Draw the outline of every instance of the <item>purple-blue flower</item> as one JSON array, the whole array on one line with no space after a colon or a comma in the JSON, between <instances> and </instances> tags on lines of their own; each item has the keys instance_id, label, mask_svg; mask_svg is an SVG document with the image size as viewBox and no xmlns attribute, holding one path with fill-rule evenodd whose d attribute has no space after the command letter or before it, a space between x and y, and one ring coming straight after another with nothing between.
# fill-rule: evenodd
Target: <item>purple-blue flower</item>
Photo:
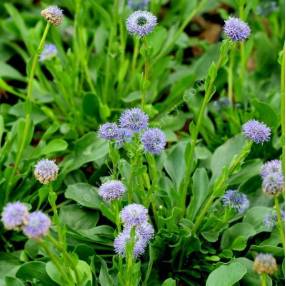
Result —
<instances>
[{"instance_id":1,"label":"purple-blue flower","mask_svg":"<svg viewBox=\"0 0 286 286\"><path fill-rule=\"evenodd\" d=\"M139 9L146 9L149 3L149 0L128 0L128 6L132 9L136 10Z\"/></svg>"},{"instance_id":2,"label":"purple-blue flower","mask_svg":"<svg viewBox=\"0 0 286 286\"><path fill-rule=\"evenodd\" d=\"M56 26L60 25L62 23L63 19L63 10L61 9L56 6L50 6L45 9L41 11L41 15L49 22L53 25Z\"/></svg>"},{"instance_id":3,"label":"purple-blue flower","mask_svg":"<svg viewBox=\"0 0 286 286\"><path fill-rule=\"evenodd\" d=\"M152 153L153 154L157 154L161 153L162 150L164 150L166 143L166 137L165 135L160 129L156 128L150 128L143 133L141 137L141 141L144 146L144 149L148 152Z\"/></svg>"},{"instance_id":4,"label":"purple-blue flower","mask_svg":"<svg viewBox=\"0 0 286 286\"><path fill-rule=\"evenodd\" d=\"M4 208L1 215L2 216L1 221L3 222L5 229L11 230L14 229L16 230L26 224L28 220L29 214L27 206L20 202L16 202L12 203L8 203Z\"/></svg>"},{"instance_id":5,"label":"purple-blue flower","mask_svg":"<svg viewBox=\"0 0 286 286\"><path fill-rule=\"evenodd\" d=\"M282 173L282 164L280 160L273 160L269 161L264 164L263 165L260 173L263 178L269 175L269 174L276 173Z\"/></svg>"},{"instance_id":6,"label":"purple-blue flower","mask_svg":"<svg viewBox=\"0 0 286 286\"><path fill-rule=\"evenodd\" d=\"M108 201L110 201L121 198L125 192L126 190L125 186L124 185L121 181L115 180L111 180L101 185L99 189L99 196L103 198L103 200Z\"/></svg>"},{"instance_id":7,"label":"purple-blue flower","mask_svg":"<svg viewBox=\"0 0 286 286\"><path fill-rule=\"evenodd\" d=\"M119 135L119 129L116 123L105 123L99 127L99 131L98 132L99 136L103 139L110 140L117 139Z\"/></svg>"},{"instance_id":8,"label":"purple-blue flower","mask_svg":"<svg viewBox=\"0 0 286 286\"><path fill-rule=\"evenodd\" d=\"M118 128L118 132L116 140L116 144L118 148L122 147L122 145L126 142L130 142L132 138L133 134L133 133L130 129L124 128Z\"/></svg>"},{"instance_id":9,"label":"purple-blue flower","mask_svg":"<svg viewBox=\"0 0 286 286\"><path fill-rule=\"evenodd\" d=\"M242 127L242 130L246 138L256 143L257 144L266 142L270 140L271 134L271 129L265 124L256 120L249 120L249 121L245 123Z\"/></svg>"},{"instance_id":10,"label":"purple-blue flower","mask_svg":"<svg viewBox=\"0 0 286 286\"><path fill-rule=\"evenodd\" d=\"M121 210L120 215L122 221L124 225L129 226L135 226L140 225L146 222L147 222L148 216L148 211L144 206L139 204L134 203L126 206Z\"/></svg>"},{"instance_id":11,"label":"purple-blue flower","mask_svg":"<svg viewBox=\"0 0 286 286\"><path fill-rule=\"evenodd\" d=\"M284 188L284 177L282 173L270 173L270 174L263 178L262 187L263 191L267 194L272 195L276 195L282 192Z\"/></svg>"},{"instance_id":12,"label":"purple-blue flower","mask_svg":"<svg viewBox=\"0 0 286 286\"><path fill-rule=\"evenodd\" d=\"M239 213L241 214L242 213L249 207L249 201L246 195L238 191L234 190L228 190L224 195L222 198L222 202L224 206L227 206L234 209Z\"/></svg>"},{"instance_id":13,"label":"purple-blue flower","mask_svg":"<svg viewBox=\"0 0 286 286\"><path fill-rule=\"evenodd\" d=\"M232 17L228 17L230 18L226 20L224 26L224 31L227 36L228 37L233 41L237 42L238 41L242 41L246 40L249 36L251 31L247 23L237 18Z\"/></svg>"},{"instance_id":14,"label":"purple-blue flower","mask_svg":"<svg viewBox=\"0 0 286 286\"><path fill-rule=\"evenodd\" d=\"M147 35L152 32L155 27L157 24L157 17L155 16L151 13L147 11L143 11L139 10L134 12L128 17L128 18L126 22L126 26L129 33L133 35L138 35L136 36L142 37Z\"/></svg>"},{"instance_id":15,"label":"purple-blue flower","mask_svg":"<svg viewBox=\"0 0 286 286\"><path fill-rule=\"evenodd\" d=\"M131 242L130 230L124 230L115 238L114 243L114 248L116 253L120 255L125 256L126 254L126 249L127 243ZM137 234L135 234L134 241L135 242L133 250L133 254L135 258L136 258L143 254L145 250L148 243L143 237Z\"/></svg>"},{"instance_id":16,"label":"purple-blue flower","mask_svg":"<svg viewBox=\"0 0 286 286\"><path fill-rule=\"evenodd\" d=\"M148 125L148 117L143 111L138 108L131 108L133 109L128 109L124 111L121 115L119 120L119 124L121 128L125 128L130 130L134 132L138 132L142 130L142 129L146 129Z\"/></svg>"},{"instance_id":17,"label":"purple-blue flower","mask_svg":"<svg viewBox=\"0 0 286 286\"><path fill-rule=\"evenodd\" d=\"M51 221L49 217L47 215L40 211L36 211L32 213L29 216L27 224L23 227L23 231L26 236L33 239L39 239L46 235L49 231L49 229L51 225Z\"/></svg>"},{"instance_id":18,"label":"purple-blue flower","mask_svg":"<svg viewBox=\"0 0 286 286\"><path fill-rule=\"evenodd\" d=\"M34 174L37 180L43 184L47 184L52 181L54 181L57 177L59 169L59 168L53 160L43 159L36 164L34 170Z\"/></svg>"},{"instance_id":19,"label":"purple-blue flower","mask_svg":"<svg viewBox=\"0 0 286 286\"><path fill-rule=\"evenodd\" d=\"M49 60L57 56L58 51L57 50L56 46L53 44L45 44L44 48L40 55L39 61L42 62L46 60Z\"/></svg>"}]
</instances>

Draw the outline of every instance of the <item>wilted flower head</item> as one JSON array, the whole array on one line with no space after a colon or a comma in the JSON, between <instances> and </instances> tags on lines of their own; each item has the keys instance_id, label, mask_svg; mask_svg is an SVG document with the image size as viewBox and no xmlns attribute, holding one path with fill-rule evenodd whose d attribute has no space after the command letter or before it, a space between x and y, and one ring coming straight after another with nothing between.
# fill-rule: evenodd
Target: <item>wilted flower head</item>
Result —
<instances>
[{"instance_id":1,"label":"wilted flower head","mask_svg":"<svg viewBox=\"0 0 286 286\"><path fill-rule=\"evenodd\" d=\"M280 160L272 160L270 161L269 161L264 164L263 165L261 169L261 173L260 173L262 177L265 177L269 175L269 174L276 173L282 173L282 164Z\"/></svg>"},{"instance_id":2,"label":"wilted flower head","mask_svg":"<svg viewBox=\"0 0 286 286\"><path fill-rule=\"evenodd\" d=\"M229 19L225 21L224 27L224 31L227 36L233 41L242 41L246 40L249 36L251 31L247 23L237 18L231 17L229 17Z\"/></svg>"},{"instance_id":3,"label":"wilted flower head","mask_svg":"<svg viewBox=\"0 0 286 286\"><path fill-rule=\"evenodd\" d=\"M146 9L147 5L148 7L149 0L128 0L128 6L132 9Z\"/></svg>"},{"instance_id":4,"label":"wilted flower head","mask_svg":"<svg viewBox=\"0 0 286 286\"><path fill-rule=\"evenodd\" d=\"M52 181L54 181L57 177L59 169L59 168L53 160L43 159L42 159L35 165L34 174L37 180L43 184L47 184Z\"/></svg>"},{"instance_id":5,"label":"wilted flower head","mask_svg":"<svg viewBox=\"0 0 286 286\"><path fill-rule=\"evenodd\" d=\"M121 114L119 121L120 125L121 128L125 128L130 130L134 132L137 132L143 129L147 128L148 124L148 116L142 111L138 108L134 108L126 110Z\"/></svg>"},{"instance_id":6,"label":"wilted flower head","mask_svg":"<svg viewBox=\"0 0 286 286\"><path fill-rule=\"evenodd\" d=\"M42 212L41 211L37 211L30 214L28 220L27 224L24 226L23 231L26 236L33 239L39 239L46 235L48 232L51 225L51 222L49 217Z\"/></svg>"},{"instance_id":7,"label":"wilted flower head","mask_svg":"<svg viewBox=\"0 0 286 286\"><path fill-rule=\"evenodd\" d=\"M271 129L268 126L261 122L254 120L249 120L249 121L245 123L242 127L243 132L246 138L247 138L250 140L251 140L257 144L266 142L270 140L271 133Z\"/></svg>"},{"instance_id":8,"label":"wilted flower head","mask_svg":"<svg viewBox=\"0 0 286 286\"><path fill-rule=\"evenodd\" d=\"M45 9L41 11L41 15L49 22L53 25L56 26L60 25L62 23L63 19L63 13L62 9L61 9L56 6L50 6Z\"/></svg>"},{"instance_id":9,"label":"wilted flower head","mask_svg":"<svg viewBox=\"0 0 286 286\"><path fill-rule=\"evenodd\" d=\"M277 271L277 264L275 258L270 254L258 254L255 258L255 260L253 266L254 271L260 274L265 273L270 275Z\"/></svg>"},{"instance_id":10,"label":"wilted flower head","mask_svg":"<svg viewBox=\"0 0 286 286\"><path fill-rule=\"evenodd\" d=\"M122 182L117 180L111 180L101 185L99 189L99 195L106 201L110 201L121 198L124 193L125 193L126 189Z\"/></svg>"},{"instance_id":11,"label":"wilted flower head","mask_svg":"<svg viewBox=\"0 0 286 286\"><path fill-rule=\"evenodd\" d=\"M151 13L147 11L142 11L138 10L138 11L133 12L128 18L126 22L127 29L130 34L135 35L142 37L147 35L152 32L154 28L157 24L157 17L155 16Z\"/></svg>"},{"instance_id":12,"label":"wilted flower head","mask_svg":"<svg viewBox=\"0 0 286 286\"><path fill-rule=\"evenodd\" d=\"M246 195L238 191L234 190L228 190L224 195L222 198L223 205L234 209L239 213L243 213L249 206L249 201Z\"/></svg>"},{"instance_id":13,"label":"wilted flower head","mask_svg":"<svg viewBox=\"0 0 286 286\"><path fill-rule=\"evenodd\" d=\"M27 223L29 215L28 208L23 203L19 202L15 202L13 203L8 203L4 208L1 215L2 217L1 219L3 223L5 228L9 230L16 229L20 228L21 227Z\"/></svg>"},{"instance_id":14,"label":"wilted flower head","mask_svg":"<svg viewBox=\"0 0 286 286\"><path fill-rule=\"evenodd\" d=\"M40 59L38 59L42 62L46 60L49 60L57 56L57 49L55 45L53 44L45 44L44 48L41 54L40 55Z\"/></svg>"},{"instance_id":15,"label":"wilted flower head","mask_svg":"<svg viewBox=\"0 0 286 286\"><path fill-rule=\"evenodd\" d=\"M114 243L114 248L116 253L120 255L125 256L126 254L126 249L127 243L131 242L131 237L130 232L129 230L125 230L122 232L115 238ZM137 234L135 234L134 240L135 244L134 242L133 254L135 258L136 258L143 254L148 243L143 237Z\"/></svg>"},{"instance_id":16,"label":"wilted flower head","mask_svg":"<svg viewBox=\"0 0 286 286\"><path fill-rule=\"evenodd\" d=\"M146 222L148 217L147 214L148 214L148 210L142 205L134 203L132 204L130 204L124 207L120 213L120 216L123 223L127 226L136 226L142 224Z\"/></svg>"},{"instance_id":17,"label":"wilted flower head","mask_svg":"<svg viewBox=\"0 0 286 286\"><path fill-rule=\"evenodd\" d=\"M117 124L113 123L106 123L102 125L101 125L98 132L100 137L107 140L117 139L119 134L119 132Z\"/></svg>"},{"instance_id":18,"label":"wilted flower head","mask_svg":"<svg viewBox=\"0 0 286 286\"><path fill-rule=\"evenodd\" d=\"M141 137L141 141L143 144L146 151L151 153L154 154L159 154L164 148L166 144L166 139L165 135L160 129L156 128L150 128L143 133Z\"/></svg>"},{"instance_id":19,"label":"wilted flower head","mask_svg":"<svg viewBox=\"0 0 286 286\"><path fill-rule=\"evenodd\" d=\"M267 194L272 195L276 195L282 192L284 188L284 177L282 173L278 173L271 173L265 177L263 178L262 187L263 191Z\"/></svg>"},{"instance_id":20,"label":"wilted flower head","mask_svg":"<svg viewBox=\"0 0 286 286\"><path fill-rule=\"evenodd\" d=\"M125 142L127 142L131 141L133 134L133 133L130 129L124 128L118 128L118 132L116 140L117 147L121 147Z\"/></svg>"}]
</instances>

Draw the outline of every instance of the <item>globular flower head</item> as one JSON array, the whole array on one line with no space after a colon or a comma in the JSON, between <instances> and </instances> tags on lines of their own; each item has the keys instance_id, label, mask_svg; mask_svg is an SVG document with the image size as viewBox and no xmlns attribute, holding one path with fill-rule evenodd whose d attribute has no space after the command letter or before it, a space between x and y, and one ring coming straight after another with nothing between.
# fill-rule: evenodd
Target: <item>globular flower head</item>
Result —
<instances>
[{"instance_id":1,"label":"globular flower head","mask_svg":"<svg viewBox=\"0 0 286 286\"><path fill-rule=\"evenodd\" d=\"M128 18L126 22L127 29L130 34L135 35L142 37L147 35L152 32L154 28L157 24L157 17L155 16L151 13L147 11L143 11L139 10L134 12L128 17Z\"/></svg>"},{"instance_id":2,"label":"globular flower head","mask_svg":"<svg viewBox=\"0 0 286 286\"><path fill-rule=\"evenodd\" d=\"M43 159L42 159L35 165L34 174L37 180L43 184L47 184L52 181L54 181L57 177L59 169L59 168L53 160Z\"/></svg>"},{"instance_id":3,"label":"globular flower head","mask_svg":"<svg viewBox=\"0 0 286 286\"><path fill-rule=\"evenodd\" d=\"M159 154L164 148L166 144L166 139L165 135L160 129L156 128L150 128L143 133L141 137L141 141L143 144L146 151L151 153L154 154Z\"/></svg>"},{"instance_id":4,"label":"globular flower head","mask_svg":"<svg viewBox=\"0 0 286 286\"><path fill-rule=\"evenodd\" d=\"M125 229L115 238L114 243L114 248L116 253L120 255L125 256L126 254L126 248L128 243L131 242L131 238L130 231ZM135 234L134 240L135 244L134 242L133 254L135 258L139 257L141 255L145 252L146 247L148 243L143 237L137 234Z\"/></svg>"},{"instance_id":5,"label":"globular flower head","mask_svg":"<svg viewBox=\"0 0 286 286\"><path fill-rule=\"evenodd\" d=\"M41 52L39 61L42 62L46 60L49 60L57 56L57 51L58 53L56 46L53 44L45 44L43 51Z\"/></svg>"},{"instance_id":6,"label":"globular flower head","mask_svg":"<svg viewBox=\"0 0 286 286\"><path fill-rule=\"evenodd\" d=\"M263 191L267 194L272 195L276 195L280 193L284 190L284 177L282 173L276 172L278 173L271 173L265 177L263 178L262 187Z\"/></svg>"},{"instance_id":7,"label":"globular flower head","mask_svg":"<svg viewBox=\"0 0 286 286\"><path fill-rule=\"evenodd\" d=\"M16 230L25 225L28 221L29 214L27 206L20 202L15 202L13 203L8 203L4 208L1 215L2 217L1 219L6 229L11 230L13 229Z\"/></svg>"},{"instance_id":8,"label":"globular flower head","mask_svg":"<svg viewBox=\"0 0 286 286\"><path fill-rule=\"evenodd\" d=\"M269 274L271 275L277 271L277 264L275 258L270 254L261 254L263 253L256 255L255 260L253 266L254 271L260 274L264 273Z\"/></svg>"},{"instance_id":9,"label":"globular flower head","mask_svg":"<svg viewBox=\"0 0 286 286\"><path fill-rule=\"evenodd\" d=\"M117 139L119 135L119 129L117 125L118 124L112 123L106 123L102 125L101 125L98 132L99 136L104 139L109 140Z\"/></svg>"},{"instance_id":10,"label":"globular flower head","mask_svg":"<svg viewBox=\"0 0 286 286\"><path fill-rule=\"evenodd\" d=\"M61 9L56 6L50 6L45 9L41 11L41 15L49 22L53 25L56 26L60 25L62 23L63 19L63 13L62 9Z\"/></svg>"},{"instance_id":11,"label":"globular flower head","mask_svg":"<svg viewBox=\"0 0 286 286\"><path fill-rule=\"evenodd\" d=\"M154 235L154 229L152 225L150 223L146 222L142 224L137 226L136 229L136 234L141 236L145 239L144 240L148 241L152 239Z\"/></svg>"},{"instance_id":12,"label":"globular flower head","mask_svg":"<svg viewBox=\"0 0 286 286\"><path fill-rule=\"evenodd\" d=\"M42 212L40 211L35 211L29 215L28 221L26 225L24 226L23 231L26 236L33 239L39 239L46 235L48 232L51 225L51 221L49 217Z\"/></svg>"},{"instance_id":13,"label":"globular flower head","mask_svg":"<svg viewBox=\"0 0 286 286\"><path fill-rule=\"evenodd\" d=\"M269 161L264 164L263 165L260 173L263 178L269 175L269 174L276 173L282 173L282 164L280 160L273 160Z\"/></svg>"},{"instance_id":14,"label":"globular flower head","mask_svg":"<svg viewBox=\"0 0 286 286\"><path fill-rule=\"evenodd\" d=\"M142 130L143 129L147 128L148 124L148 116L142 111L138 108L133 108L131 109L125 110L121 115L119 120L119 124L121 128L125 128L130 130L134 132L138 132Z\"/></svg>"},{"instance_id":15,"label":"globular flower head","mask_svg":"<svg viewBox=\"0 0 286 286\"><path fill-rule=\"evenodd\" d=\"M148 211L144 206L139 204L134 203L126 206L121 210L120 215L122 222L127 226L136 226L142 224L146 222L148 218Z\"/></svg>"},{"instance_id":16,"label":"globular flower head","mask_svg":"<svg viewBox=\"0 0 286 286\"><path fill-rule=\"evenodd\" d=\"M136 10L137 9L146 9L148 5L149 1L150 0L128 0L128 6L132 9Z\"/></svg>"},{"instance_id":17,"label":"globular flower head","mask_svg":"<svg viewBox=\"0 0 286 286\"><path fill-rule=\"evenodd\" d=\"M243 41L247 39L249 36L251 31L247 23L237 18L231 17L229 17L229 19L225 21L224 27L224 31L228 38L235 42L239 41Z\"/></svg>"},{"instance_id":18,"label":"globular flower head","mask_svg":"<svg viewBox=\"0 0 286 286\"><path fill-rule=\"evenodd\" d=\"M263 222L266 228L271 229L276 225L277 221L277 215L274 213L270 213L266 215L265 216Z\"/></svg>"},{"instance_id":19,"label":"globular flower head","mask_svg":"<svg viewBox=\"0 0 286 286\"><path fill-rule=\"evenodd\" d=\"M224 195L222 198L223 205L234 209L239 213L243 213L249 206L249 201L246 195L238 191L234 190L228 190Z\"/></svg>"},{"instance_id":20,"label":"globular flower head","mask_svg":"<svg viewBox=\"0 0 286 286\"><path fill-rule=\"evenodd\" d=\"M249 121L245 123L242 127L243 132L246 138L256 143L257 144L266 142L270 140L271 134L271 130L268 126L261 122L254 120L249 120Z\"/></svg>"},{"instance_id":21,"label":"globular flower head","mask_svg":"<svg viewBox=\"0 0 286 286\"><path fill-rule=\"evenodd\" d=\"M118 132L116 140L116 144L119 148L126 142L130 142L132 138L133 134L133 133L130 129L124 128L118 128Z\"/></svg>"},{"instance_id":22,"label":"globular flower head","mask_svg":"<svg viewBox=\"0 0 286 286\"><path fill-rule=\"evenodd\" d=\"M110 201L121 198L125 192L126 190L125 186L124 185L121 181L115 180L111 180L101 185L99 189L99 195L106 201Z\"/></svg>"}]
</instances>

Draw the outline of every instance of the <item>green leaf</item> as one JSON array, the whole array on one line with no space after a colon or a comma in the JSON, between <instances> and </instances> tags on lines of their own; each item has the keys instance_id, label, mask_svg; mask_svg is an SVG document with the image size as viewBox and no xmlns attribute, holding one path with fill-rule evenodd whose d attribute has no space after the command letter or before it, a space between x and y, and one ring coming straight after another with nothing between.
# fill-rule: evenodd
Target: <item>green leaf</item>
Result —
<instances>
[{"instance_id":1,"label":"green leaf","mask_svg":"<svg viewBox=\"0 0 286 286\"><path fill-rule=\"evenodd\" d=\"M25 286L22 281L14 277L5 277L5 280L6 286Z\"/></svg>"},{"instance_id":2,"label":"green leaf","mask_svg":"<svg viewBox=\"0 0 286 286\"><path fill-rule=\"evenodd\" d=\"M66 157L63 163L63 168L62 173L67 173L80 168L83 165L89 162L95 162L96 165L99 166L104 162L105 158L108 153L108 145L105 140L99 139L96 132L91 132L86 134L75 142L74 148L72 152Z\"/></svg>"},{"instance_id":3,"label":"green leaf","mask_svg":"<svg viewBox=\"0 0 286 286\"><path fill-rule=\"evenodd\" d=\"M256 231L256 233L258 233L269 230L264 224L264 219L267 214L271 213L271 211L272 209L267 207L257 206L258 207L253 207L247 210L246 214L244 215L243 222L246 223L251 224L254 228Z\"/></svg>"},{"instance_id":4,"label":"green leaf","mask_svg":"<svg viewBox=\"0 0 286 286\"><path fill-rule=\"evenodd\" d=\"M240 153L244 145L245 140L243 135L240 134L230 139L225 143L217 148L211 158L212 181L220 175L224 167L227 167L230 163L235 155Z\"/></svg>"},{"instance_id":5,"label":"green leaf","mask_svg":"<svg viewBox=\"0 0 286 286\"><path fill-rule=\"evenodd\" d=\"M187 212L187 217L192 220L194 219L197 213L208 194L208 189L209 179L206 170L203 168L197 168L193 176L192 198L189 206Z\"/></svg>"},{"instance_id":6,"label":"green leaf","mask_svg":"<svg viewBox=\"0 0 286 286\"><path fill-rule=\"evenodd\" d=\"M221 241L221 248L224 249L231 249L241 251L245 249L248 238L255 235L256 233L255 229L254 228L251 224L247 223L238 223L229 228L223 233Z\"/></svg>"},{"instance_id":7,"label":"green leaf","mask_svg":"<svg viewBox=\"0 0 286 286\"><path fill-rule=\"evenodd\" d=\"M260 120L273 129L275 129L278 127L279 123L279 119L277 115L277 111L273 110L273 108L268 104L258 100L256 99L252 102L255 108L255 110L258 114L259 115L255 117L259 120Z\"/></svg>"},{"instance_id":8,"label":"green leaf","mask_svg":"<svg viewBox=\"0 0 286 286\"><path fill-rule=\"evenodd\" d=\"M46 272L50 278L52 280L60 285L66 285L65 279L61 276L63 276L56 267L50 260L46 265Z\"/></svg>"},{"instance_id":9,"label":"green leaf","mask_svg":"<svg viewBox=\"0 0 286 286\"><path fill-rule=\"evenodd\" d=\"M61 139L54 139L47 144L47 145L42 148L40 152L42 156L45 155L62 151L66 150L68 146L68 144L65 140Z\"/></svg>"},{"instance_id":10,"label":"green leaf","mask_svg":"<svg viewBox=\"0 0 286 286\"><path fill-rule=\"evenodd\" d=\"M208 277L206 282L206 286L231 286L240 281L247 272L247 270L245 266L237 262L233 262L233 263L226 265L222 265L213 271L212 271Z\"/></svg>"},{"instance_id":11,"label":"green leaf","mask_svg":"<svg viewBox=\"0 0 286 286\"><path fill-rule=\"evenodd\" d=\"M60 220L69 227L74 230L87 229L91 228L96 227L97 223L99 219L99 213L92 210L86 209L81 207L77 205L70 205L62 207L61 206L60 213Z\"/></svg>"},{"instance_id":12,"label":"green leaf","mask_svg":"<svg viewBox=\"0 0 286 286\"><path fill-rule=\"evenodd\" d=\"M81 205L89 208L100 209L100 204L101 206L102 201L99 196L96 188L86 183L79 183L75 184L69 185L65 192L65 197L69 199L71 199L75 201Z\"/></svg>"},{"instance_id":13,"label":"green leaf","mask_svg":"<svg viewBox=\"0 0 286 286\"><path fill-rule=\"evenodd\" d=\"M169 175L177 186L179 186L183 179L185 171L185 165L184 160L181 159L185 156L184 155L186 146L186 142L181 142L177 144L174 147L169 150L167 158L164 161L164 167Z\"/></svg>"},{"instance_id":14,"label":"green leaf","mask_svg":"<svg viewBox=\"0 0 286 286\"><path fill-rule=\"evenodd\" d=\"M83 98L82 104L83 110L83 112L87 115L98 119L99 117L100 119L100 101L96 94L92 93L86 93Z\"/></svg>"},{"instance_id":15,"label":"green leaf","mask_svg":"<svg viewBox=\"0 0 286 286\"><path fill-rule=\"evenodd\" d=\"M167 279L163 282L161 286L176 286L176 281L174 279L170 278Z\"/></svg>"},{"instance_id":16,"label":"green leaf","mask_svg":"<svg viewBox=\"0 0 286 286\"><path fill-rule=\"evenodd\" d=\"M110 286L114 285L113 279L108 272L108 270L106 262L102 259L101 260L101 266L100 270L99 279L100 285L106 285Z\"/></svg>"},{"instance_id":17,"label":"green leaf","mask_svg":"<svg viewBox=\"0 0 286 286\"><path fill-rule=\"evenodd\" d=\"M46 265L44 262L36 261L31 261L33 262L28 262L22 265L19 269L16 274L16 278L17 277L24 281L31 281L32 278L36 279L44 286L55 286L55 285L52 280L51 280L47 274L46 270Z\"/></svg>"},{"instance_id":18,"label":"green leaf","mask_svg":"<svg viewBox=\"0 0 286 286\"><path fill-rule=\"evenodd\" d=\"M3 62L0 62L0 78L14 79L17 80L25 81L25 77L17 70L11 66Z\"/></svg>"}]
</instances>

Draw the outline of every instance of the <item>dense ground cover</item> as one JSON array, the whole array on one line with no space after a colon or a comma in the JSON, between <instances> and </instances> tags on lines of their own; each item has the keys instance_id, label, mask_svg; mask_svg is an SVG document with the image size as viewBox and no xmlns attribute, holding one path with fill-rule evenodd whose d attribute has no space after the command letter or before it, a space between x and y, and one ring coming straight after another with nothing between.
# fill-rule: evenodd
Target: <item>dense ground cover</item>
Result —
<instances>
[{"instance_id":1,"label":"dense ground cover","mask_svg":"<svg viewBox=\"0 0 286 286\"><path fill-rule=\"evenodd\" d=\"M185 285L201 286L262 285L284 285L284 52L284 1L210 0L141 0L60 0L56 1L4 0L0 3L0 204L1 213L0 238L0 285L87 285L115 286L160 285L164 286Z\"/></svg>"}]
</instances>

